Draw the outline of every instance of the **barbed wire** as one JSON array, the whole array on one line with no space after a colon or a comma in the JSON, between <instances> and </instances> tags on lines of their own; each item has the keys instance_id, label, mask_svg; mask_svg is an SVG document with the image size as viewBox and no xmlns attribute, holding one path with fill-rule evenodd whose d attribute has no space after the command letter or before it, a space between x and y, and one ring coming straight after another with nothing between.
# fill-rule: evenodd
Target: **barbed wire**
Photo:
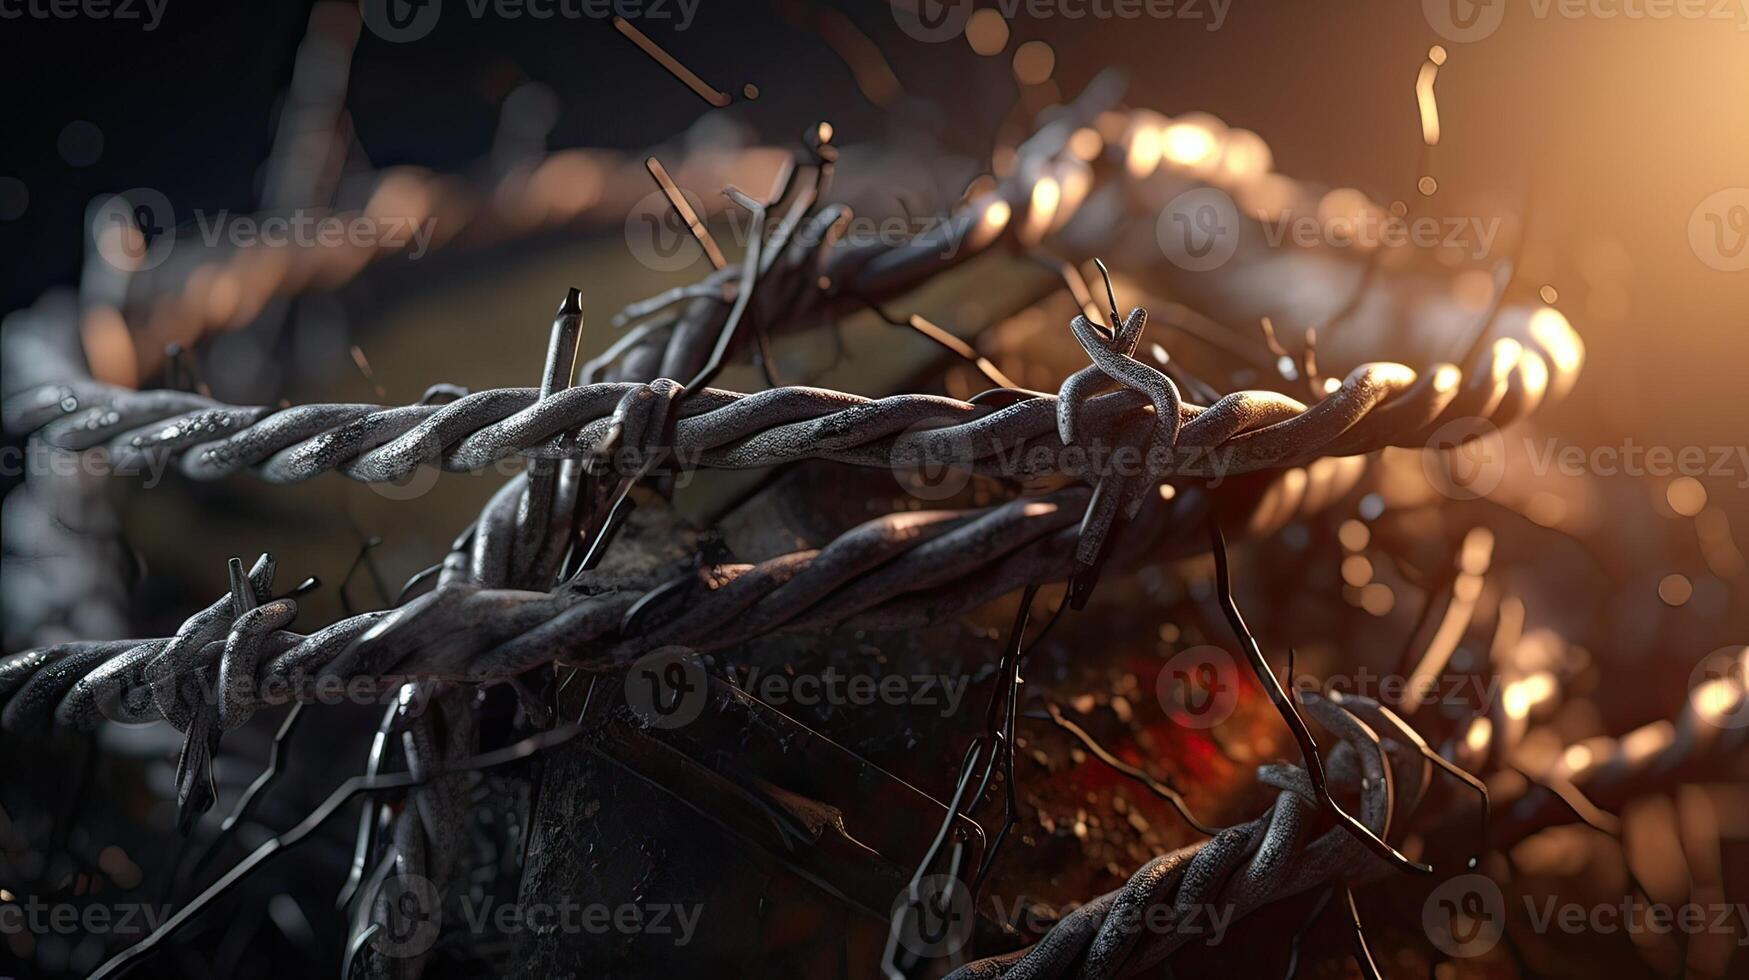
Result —
<instances>
[{"instance_id":1,"label":"barbed wire","mask_svg":"<svg viewBox=\"0 0 1749 980\"><path fill-rule=\"evenodd\" d=\"M236 406L177 390L136 392L88 381L49 383L6 400L5 425L68 452L101 448L119 465L169 458L198 480L252 469L271 483L299 482L333 470L359 482L400 482L422 465L467 472L516 455L528 458L530 475L506 483L442 566L437 589L401 607L350 617L307 636L290 632L296 597L272 597L273 560L265 555L248 574L233 560L230 593L188 620L173 638L65 644L0 659L0 726L9 731L163 717L187 736L176 776L183 825L212 803L210 764L219 738L263 705L319 699L324 681L363 682L357 696L401 695L378 737L398 744L414 783L403 808L367 807L347 900L354 910L347 965L392 913L381 885L392 872L448 881L459 859L464 776L431 772L474 752L472 689L555 662L600 670L667 643L715 650L775 632L858 626L897 629L936 623L1021 587L1084 576L1109 557L1131 557L1208 506L1194 491L1164 501L1156 489L1428 442L1442 425L1468 418L1503 426L1570 382L1577 367L1572 332L1491 313L1461 366L1363 363L1330 391L1311 387L1312 405L1269 391L1237 391L1204 406L1186 402L1173 378L1134 358L1147 317L1139 308L1107 329L1081 315L1070 330L1092 362L1053 394L1002 387L965 401L918 394L876 399L800 386L743 394L704 387L734 345L751 336L772 379L766 332L811 324L901 293L1001 241L1028 248L1073 218L1082 198L1064 193L1046 207L1038 191L1092 181L1087 163L1066 152L1070 136L1115 96L1096 87L1021 147L1013 173L910 242L832 250L842 207L815 208L830 175L830 146L816 142L811 186L787 166L767 202L727 192L755 217L745 262L628 309L617 322L636 326L564 388L550 355L542 387L470 392L438 384L416 405ZM1018 482L1063 476L1086 483L975 510L904 512L868 521L824 546L755 563L696 567L654 590L595 572L592 560L551 591L551 568L569 566L545 541L563 529L567 480L617 470L622 497L655 460L719 468L772 467L804 458L895 469L948 467ZM1282 767L1264 778L1284 791L1269 815L1219 835L1205 850L1144 868L1154 885L1207 896L1255 849L1247 902L1293 895L1304 877L1347 866L1354 838L1303 840L1312 793L1301 769ZM1362 821L1383 840L1393 803L1367 796L1393 772L1387 749L1349 706L1307 706L1344 739L1330 760L1333 780L1362 783ZM1090 963L1123 963L1135 939L1081 917ZM419 973L420 960L391 964L371 951L372 973ZM1140 891L1108 906L1121 922L1146 906ZM787 199L791 205L763 240L765 213ZM1126 469L1116 461L1126 449L1142 461ZM1142 950L1150 964L1171 950Z\"/></svg>"},{"instance_id":2,"label":"barbed wire","mask_svg":"<svg viewBox=\"0 0 1749 980\"><path fill-rule=\"evenodd\" d=\"M1208 929L1198 918L1217 908L1236 921L1266 905L1323 887L1346 887L1378 881L1393 868L1338 826L1308 839L1309 823L1317 808L1317 795L1306 767L1269 764L1258 768L1258 780L1282 791L1264 815L1157 858L1140 868L1123 887L1093 899L1059 921L1042 939L1024 949L967 963L948 975L954 980L1042 978L1075 974L1090 978L1130 976L1154 966ZM1328 776L1360 799L1359 820L1376 834L1399 836L1418 813L1437 760L1448 772L1463 757L1511 750L1506 746L1474 740L1446 747L1442 756L1434 756L1418 733L1388 707L1362 696L1298 692L1299 705L1340 740L1328 759ZM1749 726L1729 723L1749 709L1749 651L1740 651L1726 672L1694 688L1676 721L1655 721L1620 737L1591 739L1592 760L1571 782L1571 792L1611 804L1739 755L1749 744ZM1516 795L1481 796L1479 804L1493 810L1488 846L1505 848L1537 831L1585 817L1555 789L1534 781L1518 780ZM1468 808L1433 814L1431 826L1446 830L1470 818ZM964 887L955 879L942 879L941 888Z\"/></svg>"},{"instance_id":3,"label":"barbed wire","mask_svg":"<svg viewBox=\"0 0 1749 980\"><path fill-rule=\"evenodd\" d=\"M562 389L543 398L536 388L503 388L399 407L321 403L287 408L232 406L187 391L133 391L93 382L42 385L5 402L7 427L37 432L47 444L74 452L103 446L119 468L158 456L178 461L188 477L212 480L252 466L269 482L294 483L334 469L361 483L402 481L423 463L454 471L476 470L515 454L541 459L607 457L622 447L651 452L661 448L699 466L731 468L772 466L809 458L880 467L952 464L1018 480L1052 473L1097 478L1090 454L1061 451L1096 440L1107 453L1133 435L1151 435L1150 483L1169 476L1206 479L1292 465L1320 456L1364 453L1394 445L1420 446L1439 425L1462 418L1504 425L1539 402L1550 381L1570 370L1548 349L1551 338L1496 337L1466 374L1455 365L1437 365L1422 376L1402 364L1374 363L1359 366L1334 390L1311 406L1271 391L1237 391L1204 408L1175 398L1176 420L1156 427L1142 383L1171 385L1170 379L1142 361L1115 353L1085 318L1077 318L1076 337L1095 359L1100 374L1071 376L1057 395L1013 389L994 389L968 402L926 394L875 399L817 388L785 387L747 395L713 388L697 391L673 412L673 442L660 444L683 386L665 378L647 384L599 383ZM1094 396L1099 385L1126 389ZM1200 451L1170 460L1174 449Z\"/></svg>"},{"instance_id":4,"label":"barbed wire","mask_svg":"<svg viewBox=\"0 0 1749 980\"><path fill-rule=\"evenodd\" d=\"M284 409L226 406L186 392L132 392L92 383L41 387L6 402L6 419L67 450L104 446L121 465L156 455L178 459L191 477L214 478L251 466L271 481L296 481L333 469L364 482L402 480L423 462L468 471L518 452L540 461L604 458L620 447L635 447L641 466L659 455L730 468L774 465L812 457L870 466L953 466L1018 480L1063 473L1095 484L968 514L895 515L869 522L823 550L774 559L724 577L738 582L657 631L658 642L684 642L689 626L726 627L730 608L737 624L721 635L750 638L763 629L911 620L911 608L944 615L1027 582L1051 581L1068 567L1052 549L1068 543L1082 569L1096 565L1111 527L1159 498L1151 490L1168 477L1215 478L1421 441L1446 420L1494 412L1497 423L1537 401L1548 375L1561 367L1508 337L1487 346L1467 385L1458 367L1444 364L1420 378L1404 365L1364 364L1324 399L1309 407L1272 392L1236 392L1205 408L1187 404L1166 375L1130 357L1147 320L1139 308L1110 333L1077 316L1072 331L1094 364L1066 380L1058 396L1015 390L996 390L969 402L917 394L874 400L822 389L780 388L748 396L708 388L692 394L673 381L557 388L484 390L447 403L404 406L312 405ZM409 626L409 620L440 624L486 600L442 589L376 625L358 616L312 636L279 641L279 656L332 669L338 642L387 650L390 628L429 640L427 659L407 664L406 675L455 673L476 681L502 678L539 661L526 658L560 635L569 643L597 640L605 629L580 637L568 625L602 602L571 603L560 593L509 598L479 631ZM236 686L264 659L258 648L296 613L291 599L255 611L236 598L198 614L170 641L62 648L53 676L90 661L109 664L97 684L150 664L156 708L184 731L190 719L165 692L165 676L186 672L224 631L232 665L220 686ZM472 588L504 583L509 552L484 545L505 538L499 521L483 519L474 534L477 559ZM1152 443L1143 467L1126 473L1114 465L1114 448ZM456 661L457 637L483 633L510 651L467 645L478 665ZM95 693L89 684L66 710L69 717L90 720ZM965 575L969 587L901 600L901 595L948 584ZM508 483L496 500L517 501L530 481ZM383 672L395 665L380 654L372 660Z\"/></svg>"}]
</instances>

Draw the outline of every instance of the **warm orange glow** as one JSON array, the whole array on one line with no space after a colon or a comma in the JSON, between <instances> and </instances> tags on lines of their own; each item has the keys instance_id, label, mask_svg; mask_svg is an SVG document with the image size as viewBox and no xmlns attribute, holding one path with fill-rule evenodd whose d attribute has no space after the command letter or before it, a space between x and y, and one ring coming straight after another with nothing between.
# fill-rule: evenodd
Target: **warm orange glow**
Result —
<instances>
[{"instance_id":1,"label":"warm orange glow","mask_svg":"<svg viewBox=\"0 0 1749 980\"><path fill-rule=\"evenodd\" d=\"M89 309L82 320L80 333L87 360L94 378L105 383L131 388L138 385L138 369L133 338L120 312L112 306L100 305Z\"/></svg>"},{"instance_id":2,"label":"warm orange glow","mask_svg":"<svg viewBox=\"0 0 1749 980\"><path fill-rule=\"evenodd\" d=\"M1167 127L1162 137L1163 143L1162 150L1165 160L1178 166L1195 169L1213 164L1220 149L1220 143L1213 129L1200 121L1178 121Z\"/></svg>"},{"instance_id":3,"label":"warm orange glow","mask_svg":"<svg viewBox=\"0 0 1749 980\"><path fill-rule=\"evenodd\" d=\"M1000 53L1007 45L1009 38L1009 28L1006 20L999 11L993 8L984 8L974 12L966 23L965 36L973 52L983 56L993 56Z\"/></svg>"},{"instance_id":4,"label":"warm orange glow","mask_svg":"<svg viewBox=\"0 0 1749 980\"><path fill-rule=\"evenodd\" d=\"M1266 142L1257 133L1244 129L1231 129L1226 134L1220 164L1221 178L1231 182L1242 182L1252 180L1269 173L1273 166L1272 152Z\"/></svg>"},{"instance_id":5,"label":"warm orange glow","mask_svg":"<svg viewBox=\"0 0 1749 980\"><path fill-rule=\"evenodd\" d=\"M1060 185L1053 178L1045 177L1035 182L1024 227L1021 232L1022 241L1030 244L1039 241L1050 227L1056 215L1062 197Z\"/></svg>"},{"instance_id":6,"label":"warm orange glow","mask_svg":"<svg viewBox=\"0 0 1749 980\"><path fill-rule=\"evenodd\" d=\"M1070 138L1068 145L1070 152L1077 158L1084 161L1091 161L1097 158L1104 148L1104 141L1096 129L1084 127L1075 132Z\"/></svg>"},{"instance_id":7,"label":"warm orange glow","mask_svg":"<svg viewBox=\"0 0 1749 980\"><path fill-rule=\"evenodd\" d=\"M1567 318L1554 308L1544 306L1533 313L1529 323L1529 330L1532 336L1546 348L1555 361L1555 366L1564 374L1571 374L1579 369L1583 361L1583 345Z\"/></svg>"},{"instance_id":8,"label":"warm orange glow","mask_svg":"<svg viewBox=\"0 0 1749 980\"><path fill-rule=\"evenodd\" d=\"M1424 142L1429 146L1436 146L1440 139L1440 127L1437 102L1434 89L1440 64L1430 60L1424 63L1418 75L1416 86L1416 94L1419 107Z\"/></svg>"},{"instance_id":9,"label":"warm orange glow","mask_svg":"<svg viewBox=\"0 0 1749 980\"><path fill-rule=\"evenodd\" d=\"M1672 481L1666 488L1666 499L1673 511L1684 517L1695 517L1705 508L1708 498L1707 490L1698 480L1688 476L1681 476Z\"/></svg>"},{"instance_id":10,"label":"warm orange glow","mask_svg":"<svg viewBox=\"0 0 1749 980\"><path fill-rule=\"evenodd\" d=\"M1660 599L1669 606L1678 607L1686 604L1693 595L1693 586L1691 581L1685 576L1679 573L1672 573L1665 576L1660 582L1657 590Z\"/></svg>"},{"instance_id":11,"label":"warm orange glow","mask_svg":"<svg viewBox=\"0 0 1749 980\"><path fill-rule=\"evenodd\" d=\"M1041 84L1050 79L1055 69L1055 53L1049 44L1043 41L1035 40L1022 44L1016 50L1013 62L1013 70L1016 77L1022 84L1033 85Z\"/></svg>"},{"instance_id":12,"label":"warm orange glow","mask_svg":"<svg viewBox=\"0 0 1749 980\"><path fill-rule=\"evenodd\" d=\"M1161 139L1162 130L1142 122L1130 131L1126 164L1130 176L1139 179L1149 176L1159 165L1163 150Z\"/></svg>"},{"instance_id":13,"label":"warm orange glow","mask_svg":"<svg viewBox=\"0 0 1749 980\"><path fill-rule=\"evenodd\" d=\"M1508 684L1502 696L1502 707L1508 717L1516 719L1526 718L1535 706L1554 694L1555 686L1552 676L1545 672L1539 672Z\"/></svg>"}]
</instances>

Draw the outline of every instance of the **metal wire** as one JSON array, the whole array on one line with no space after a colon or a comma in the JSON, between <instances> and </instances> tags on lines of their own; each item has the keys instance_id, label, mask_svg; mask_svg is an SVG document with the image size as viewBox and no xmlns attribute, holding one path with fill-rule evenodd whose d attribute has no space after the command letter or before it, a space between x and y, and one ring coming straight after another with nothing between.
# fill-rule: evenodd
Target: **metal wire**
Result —
<instances>
[{"instance_id":1,"label":"metal wire","mask_svg":"<svg viewBox=\"0 0 1749 980\"><path fill-rule=\"evenodd\" d=\"M1282 791L1262 816L1148 862L1122 888L1093 899L1057 923L1043 939L1025 949L968 963L950 974L951 980L1039 980L1071 974L1091 978L1132 976L1152 967L1207 930L1196 918L1218 908L1236 921L1265 905L1328 885L1363 884L1391 873L1391 866L1338 826L1308 840L1308 820L1317 810L1317 796L1305 767L1274 765L1259 766L1259 780ZM1390 709L1370 699L1352 695L1327 699L1308 691L1301 695L1303 708L1340 740L1327 761L1327 777L1359 796L1361 822L1378 836L1399 835L1422 801L1432 768L1418 747L1421 737ZM1732 676L1714 680L1694 694L1673 727L1678 734L1652 753L1634 747L1647 739L1634 733L1600 746L1598 761L1576 781L1584 793L1617 798L1737 755L1749 744L1749 727L1721 725L1719 720L1744 711L1749 695L1749 655L1747 651ZM1518 802L1496 807L1495 845L1507 846L1540 829L1577 819L1551 792L1533 789ZM1431 827L1448 827L1468 817L1462 812L1432 814ZM1169 909L1164 918L1151 910Z\"/></svg>"},{"instance_id":2,"label":"metal wire","mask_svg":"<svg viewBox=\"0 0 1749 980\"><path fill-rule=\"evenodd\" d=\"M1163 478L1221 477L1420 441L1446 419L1513 410L1535 400L1514 390L1560 368L1553 355L1530 370L1524 345L1507 339L1488 347L1466 386L1457 367L1443 366L1422 377L1401 365L1362 365L1328 398L1309 407L1269 392L1237 392L1206 408L1186 404L1166 376L1129 356L1146 320L1137 309L1109 340L1080 317L1073 328L1094 366L1067 379L1057 397L1023 391L1007 406L916 395L874 400L819 389L787 388L749 395L703 388L684 400L675 382L592 385L559 390L501 389L476 393L442 405L233 407L185 392L134 392L93 384L44 386L7 402L6 417L75 452L103 444L114 457L168 454L192 477L215 478L251 466L273 482L305 479L333 468L365 482L402 479L423 462L468 470L521 451L537 460L596 458L623 446L637 448L644 466L657 456L734 469L819 458L872 466L947 465L1018 480L1061 472L1095 483L1091 496L1077 487L979 512L895 515L869 522L821 551L784 556L728 575L737 587L717 590L655 632L657 642L723 642L777 629L819 628L849 621L905 623L938 619L1019 585L1056 580L1075 569L1053 550L1067 544L1084 570L1119 517L1133 518ZM92 723L105 685L131 692L136 675L150 667L157 710L186 731L191 695L169 696L167 678L190 670L222 636L229 652L221 692L241 719L248 703L229 691L267 661L270 675L306 676L314 668L356 676L388 674L500 680L550 657L559 638L573 644L598 640L629 597L604 587L593 595L502 592L488 586L503 582L526 480L518 478L499 492L473 534L473 593L442 588L392 613L354 617L307 638L279 632L297 610L289 598L226 620L221 602L190 621L174 640L60 647L42 685L23 687L3 714L9 727L35 711L40 692L55 689L70 700L56 711L72 722ZM1140 470L1120 471L1115 447L1154 445ZM82 664L104 667L95 685L59 687ZM10 669L33 661L27 653L6 662ZM119 711L137 717L143 706L129 703ZM1178 424L1155 424L1162 410Z\"/></svg>"},{"instance_id":3,"label":"metal wire","mask_svg":"<svg viewBox=\"0 0 1749 980\"><path fill-rule=\"evenodd\" d=\"M1162 373L1105 344L1080 317L1075 334L1097 366L1070 377L1057 396L1022 391L1011 405L912 394L879 399L797 386L747 395L715 389L698 390L678 408L672 446L654 446L669 421L662 410L680 387L673 382L584 384L541 398L534 388L478 391L447 404L416 404L393 408L352 404L319 404L286 408L230 406L184 391L132 391L91 382L40 386L5 402L7 424L72 452L102 446L120 463L167 455L191 478L214 479L251 467L272 483L297 482L334 469L362 482L400 481L424 463L459 472L478 469L515 453L541 459L601 457L622 446L666 450L695 465L726 468L768 467L811 457L875 467L955 464L1018 480L1053 473L1096 479L1102 475L1088 452L1064 453L1069 446L1110 452L1128 437L1152 435L1148 483L1169 476L1202 480L1292 465L1322 456L1364 453L1393 445L1419 446L1438 425L1461 417L1506 424L1538 396L1543 379L1562 374L1562 361L1545 349L1502 336L1466 374L1453 365L1438 365L1422 376L1402 364L1361 364L1331 395L1309 407L1272 391L1235 391L1208 408L1184 403ZM1157 427L1144 402L1176 418ZM1099 384L1127 389L1093 396ZM559 437L577 431L574 445Z\"/></svg>"},{"instance_id":4,"label":"metal wire","mask_svg":"<svg viewBox=\"0 0 1749 980\"><path fill-rule=\"evenodd\" d=\"M531 476L507 483L442 567L436 589L399 609L353 616L307 637L286 630L297 602L271 598L272 561L267 557L169 639L66 644L0 659L0 726L15 732L48 724L165 718L187 735L177 779L184 823L210 801L210 760L219 738L263 704L314 699L324 679L365 680L363 691L403 695L384 727L408 767L409 804L393 812L372 876L367 832L354 867L352 954L392 915L381 887L390 871L447 882L459 858L464 778L447 764L473 755L472 689L555 661L599 668L668 642L711 650L777 631L856 625L899 628L937 622L1018 587L1088 575L1115 547L1118 558L1143 550L1194 498L1164 503L1154 489L1425 442L1441 424L1470 416L1502 425L1538 404L1545 389L1570 384L1572 339L1493 319L1466 366L1436 365L1422 374L1395 363L1364 364L1311 406L1271 392L1237 391L1205 407L1186 403L1173 379L1134 358L1147 317L1139 308L1107 331L1078 316L1070 330L1092 361L1054 395L1002 388L966 401L911 394L877 400L805 387L745 395L703 387L744 337L810 325L843 309L878 303L1001 242L1035 243L1034 189L1086 169L1064 153L1068 135L1111 97L1097 87L1022 147L1014 175L960 209L937 230L900 245L831 249L843 208L815 208L831 170L830 146L816 145L812 187L787 170L768 202L731 194L754 214L755 237L740 265L626 310L621 322L638 326L566 389L554 370L567 356L556 347L540 389L499 389L409 405L232 406L182 391L135 392L85 381L44 385L5 401L6 426L71 452L101 447L120 463L167 456L198 480L252 468L270 482L296 482L334 469L366 483L401 480L422 464L469 471L513 455L529 456ZM653 592L591 572L632 482L656 461L726 468L772 466L808 457L876 467L950 466L1017 481L1058 474L1088 483L982 510L893 514L864 524L826 546L751 565L711 566L708 586L694 572ZM1154 884L1209 895L1256 848L1243 898L1261 904L1352 871L1352 838L1301 839L1312 789L1303 771L1283 767L1264 777L1284 791L1270 814L1154 869ZM575 511L561 495L583 460L598 474L617 449L641 461L621 476L621 493L575 579L553 592L529 591L551 576L510 571L559 564L551 536ZM1391 819L1394 751L1418 740L1399 730L1384 743L1356 718L1366 707L1319 702L1307 708L1344 739L1330 760L1331 779L1362 783L1362 818L1381 841ZM1088 964L1125 962L1136 939L1110 932L1108 919L1086 945ZM650 627L630 614L648 599L674 611ZM794 190L789 208L768 240L757 229ZM1107 905L1121 920L1145 908L1133 897ZM1127 521L1140 532L1113 544L1112 528ZM1324 859L1259 863L1300 850ZM1167 954L1155 943L1137 955L1148 964ZM1139 465L1121 466L1120 451L1141 449ZM436 692L436 711L410 711ZM419 961L394 966L416 976Z\"/></svg>"}]
</instances>

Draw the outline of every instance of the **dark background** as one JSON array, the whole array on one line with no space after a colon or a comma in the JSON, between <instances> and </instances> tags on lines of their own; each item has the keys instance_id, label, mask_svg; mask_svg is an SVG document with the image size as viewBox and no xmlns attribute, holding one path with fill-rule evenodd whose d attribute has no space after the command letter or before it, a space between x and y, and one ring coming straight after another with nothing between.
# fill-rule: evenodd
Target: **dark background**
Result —
<instances>
[{"instance_id":1,"label":"dark background","mask_svg":"<svg viewBox=\"0 0 1749 980\"><path fill-rule=\"evenodd\" d=\"M776 145L826 117L848 143L934 128L945 150L981 158L1020 98L1007 58L1021 40L1046 39L1057 52L1056 86L1069 96L1111 64L1131 72L1129 103L1174 115L1199 109L1261 134L1273 149L1276 171L1326 186L1356 186L1378 200L1410 199L1424 163L1414 92L1416 74L1437 38L1418 3L1401 0L1233 0L1219 30L1209 31L1209 4L1193 4L1201 20L1016 20L1004 54L980 58L962 41L926 45L903 34L880 0L811 5L770 0L703 0L689 32L650 35L706 80L731 93L756 84L760 97L713 110L601 20L472 19L452 0L434 33L412 44L361 34L347 99L358 151L377 167L411 163L442 172L475 170L490 149L504 95L528 79L550 86L561 106L549 146L640 150L670 138L709 112L730 115ZM1749 185L1749 35L1734 22L1534 19L1517 3L1500 31L1476 44L1452 44L1437 87L1445 139L1427 160L1455 214L1529 210L1522 279L1550 286L1587 345L1586 366L1572 395L1537 418L1572 445L1738 446L1749 429L1743 365L1749 362L1749 274L1709 269L1690 249L1686 232L1693 207L1716 190ZM181 211L252 210L310 4L167 0L162 24L146 33L136 21L0 19L0 67L5 86L0 176L22 182L29 199L22 214L0 226L0 313L27 306L47 289L76 284L83 255L86 205L100 194L142 186L160 189ZM286 579L317 570L333 584L353 555L329 495L334 479L297 497L303 522L272 523L203 547L285 553L318 537L332 567L288 560ZM873 106L815 27L820 6L841 11L878 45L907 94L889 109ZM1662 481L1605 476L1618 525L1669 518ZM203 554L198 593L170 574L147 580L168 630L213 590L218 567ZM1749 473L1737 471L1702 480L1745 542ZM1707 641L1685 652L1674 685L1700 652L1743 637L1727 634L1741 609L1686 631L1654 627L1659 636ZM1664 715L1667 702L1617 680L1599 695L1633 723ZM538 317L522 320L504 358L529 375L547 327ZM88 165L70 165L59 144L70 122L94 124L102 150ZM1648 585L1615 614L1653 625L1694 610L1666 610ZM581 284L592 291L615 271L583 268ZM380 373L439 380L382 358ZM172 513L162 534L174 539L194 518ZM1605 657L1656 656L1624 640ZM357 753L334 739L333 756L350 768ZM398 400L418 395L410 380L388 384ZM424 517L437 540L460 525ZM215 492L178 485L165 499ZM155 556L160 569L179 563L167 547Z\"/></svg>"},{"instance_id":2,"label":"dark background","mask_svg":"<svg viewBox=\"0 0 1749 980\"><path fill-rule=\"evenodd\" d=\"M1445 138L1432 157L1444 194L1512 208L1532 204L1525 273L1556 286L1591 355L1570 415L1600 431L1570 431L1578 441L1634 438L1670 444L1738 442L1749 407L1738 383L1749 324L1749 273L1721 273L1695 260L1685 238L1689 212L1711 192L1749 182L1749 39L1736 21L1535 18L1515 4L1500 30L1476 44L1452 44L1438 87ZM878 137L891 114L936 113L949 143L976 152L1016 98L1006 54L979 58L962 41L924 45L900 33L886 4L871 0L836 5L881 48L909 97L885 112L861 97L845 64L812 29L811 6L771 0L702 0L690 31L655 38L701 76L726 92L757 84L759 99L714 111L600 20L473 19L456 0L428 38L396 45L365 32L355 57L349 103L360 146L372 162L463 169L487 152L503 94L524 78L544 81L562 101L551 145L643 148L670 136L705 112L726 111L779 141L826 115L847 141ZM274 131L275 114L307 16L307 4L168 0L156 31L118 21L17 19L0 21L7 99L0 176L21 179L30 196L23 216L0 224L0 305L11 310L77 275L85 204L100 193L147 185L194 209L249 208ZM1421 150L1412 84L1434 34L1417 2L1233 0L1218 31L1206 1L1184 7L1202 19L1014 21L1008 53L1024 38L1047 38L1058 53L1057 83L1070 94L1104 65L1123 64L1133 73L1132 101L1173 114L1200 108L1265 136L1282 173L1335 186L1354 185L1382 200L1411 196ZM88 166L67 166L56 144L71 121L88 120L102 133L101 156Z\"/></svg>"}]
</instances>

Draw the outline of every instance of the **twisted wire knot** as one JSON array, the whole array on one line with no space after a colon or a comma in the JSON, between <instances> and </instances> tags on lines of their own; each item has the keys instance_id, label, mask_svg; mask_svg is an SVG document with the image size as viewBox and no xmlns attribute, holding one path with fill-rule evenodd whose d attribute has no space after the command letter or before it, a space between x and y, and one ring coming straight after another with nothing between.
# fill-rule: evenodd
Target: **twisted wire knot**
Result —
<instances>
[{"instance_id":1,"label":"twisted wire knot","mask_svg":"<svg viewBox=\"0 0 1749 980\"><path fill-rule=\"evenodd\" d=\"M1204 931L1208 913L1219 910L1225 921L1236 921L1270 903L1345 880L1359 882L1385 875L1390 867L1338 826L1320 830L1315 818L1318 805L1305 767L1267 764L1259 769L1259 781L1280 791L1271 807L1255 819L1226 829L1208 840L1162 855L1142 867L1119 889L1089 901L1059 921L1042 939L1028 948L967 963L949 975L954 980L1064 976L1079 967L1079 975L1093 977L1132 975L1149 970ZM1432 775L1418 735L1392 711L1373 700L1354 696L1328 699L1308 691L1302 706L1340 739L1328 758L1328 771L1332 779L1359 792L1361 821L1380 836L1401 830L1402 818L1420 805ZM1167 923L1165 928L1144 927L1144 923Z\"/></svg>"},{"instance_id":2,"label":"twisted wire knot","mask_svg":"<svg viewBox=\"0 0 1749 980\"><path fill-rule=\"evenodd\" d=\"M1084 566L1095 566L1121 509L1123 518L1133 518L1146 497L1172 468L1172 458L1181 428L1181 398L1175 382L1156 369L1134 358L1147 320L1146 310L1137 306L1119 323L1114 309L1112 330L1097 326L1082 314L1071 321L1071 332L1093 363L1070 376L1059 389L1056 420L1058 435L1065 448L1089 449L1088 400L1117 386L1147 397L1154 415L1104 427L1115 435L1094 480L1094 495L1083 520L1075 557ZM1124 467L1119 454L1140 452L1141 425L1146 425L1148 446L1140 470Z\"/></svg>"}]
</instances>

